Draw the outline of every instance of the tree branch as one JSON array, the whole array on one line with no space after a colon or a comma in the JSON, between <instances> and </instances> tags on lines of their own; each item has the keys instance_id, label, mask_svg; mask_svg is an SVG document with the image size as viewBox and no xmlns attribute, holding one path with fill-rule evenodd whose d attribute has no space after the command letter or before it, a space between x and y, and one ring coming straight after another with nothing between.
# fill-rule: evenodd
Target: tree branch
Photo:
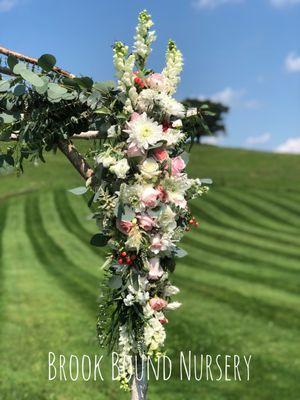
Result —
<instances>
[{"instance_id":1,"label":"tree branch","mask_svg":"<svg viewBox=\"0 0 300 400\"><path fill-rule=\"evenodd\" d=\"M0 66L0 73L6 75L15 76L15 74L10 69L6 67Z\"/></svg>"},{"instance_id":2,"label":"tree branch","mask_svg":"<svg viewBox=\"0 0 300 400\"><path fill-rule=\"evenodd\" d=\"M62 153L65 155L82 177L86 180L92 176L94 171L93 170L89 165L87 162L74 146L71 141L67 140L60 139L57 144Z\"/></svg>"},{"instance_id":3,"label":"tree branch","mask_svg":"<svg viewBox=\"0 0 300 400\"><path fill-rule=\"evenodd\" d=\"M73 141L73 139L77 140L80 139L89 140L94 139L98 139L100 138L99 131L89 131L85 132L82 132L78 134L75 134L70 137ZM17 133L13 134L11 134L10 138L7 140L12 141L18 141L19 137ZM1 142L1 138L0 140Z\"/></svg>"},{"instance_id":4,"label":"tree branch","mask_svg":"<svg viewBox=\"0 0 300 400\"><path fill-rule=\"evenodd\" d=\"M3 54L7 56L11 55L12 56L16 57L16 58L32 64L37 65L38 61L38 59L30 57L14 51L8 49L2 46L0 46L0 54ZM53 66L53 71L70 78L74 78L76 76L69 72L59 67L55 66L54 68ZM6 72L10 72L9 68L8 70L7 68Z\"/></svg>"}]
</instances>

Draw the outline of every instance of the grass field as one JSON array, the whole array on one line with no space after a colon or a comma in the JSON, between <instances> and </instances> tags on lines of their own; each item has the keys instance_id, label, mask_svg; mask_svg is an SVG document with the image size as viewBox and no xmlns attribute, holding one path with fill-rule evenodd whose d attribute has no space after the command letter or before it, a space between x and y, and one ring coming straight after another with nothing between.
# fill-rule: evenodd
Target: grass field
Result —
<instances>
[{"instance_id":1,"label":"grass field","mask_svg":"<svg viewBox=\"0 0 300 400\"><path fill-rule=\"evenodd\" d=\"M300 395L300 234L300 169L299 156L278 155L202 146L194 146L189 171L194 176L214 178L214 185L207 197L193 203L194 213L200 223L200 229L188 234L183 246L190 254L179 262L172 280L182 289L178 299L183 302L182 308L171 316L168 330L167 351L171 358L180 351L190 350L198 354L252 354L251 377L249 382L181 381L175 377L168 381L151 382L149 400L199 399L206 400L273 400L298 399ZM60 155L49 155L47 164L39 167L28 166L25 175L19 179L12 176L0 176L0 355L1 359L0 380L0 400L48 400L127 399L128 395L119 391L118 384L110 380L110 366L105 367L104 382L83 381L71 382L48 381L47 356L49 351L59 354L93 355L99 353L95 329L97 306L103 252L89 246L90 235L95 231L94 224L86 219L88 212L83 199L67 193L66 189L81 185L80 178Z\"/></svg>"}]
</instances>

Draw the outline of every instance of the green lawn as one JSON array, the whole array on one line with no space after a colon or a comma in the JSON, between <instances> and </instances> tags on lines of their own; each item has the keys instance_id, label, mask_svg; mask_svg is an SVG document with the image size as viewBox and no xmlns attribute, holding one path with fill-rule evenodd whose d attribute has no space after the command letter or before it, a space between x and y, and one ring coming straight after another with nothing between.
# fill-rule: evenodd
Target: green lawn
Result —
<instances>
[{"instance_id":1,"label":"green lawn","mask_svg":"<svg viewBox=\"0 0 300 400\"><path fill-rule=\"evenodd\" d=\"M250 382L209 382L181 381L175 377L168 381L150 382L149 400L199 399L206 400L270 400L298 399L300 391L300 277L300 169L299 156L278 155L195 145L191 155L190 172L193 176L214 178L213 188L207 196L192 205L201 226L187 235L183 246L190 254L178 263L173 280L182 289L178 299L183 302L182 308L170 316L166 346L169 357L177 357L179 351L191 350L198 354L252 354L251 377ZM61 155L48 155L47 165L27 166L25 175L19 179L12 176L0 176L0 355L1 359L0 380L0 400L47 400L128 399L128 395L120 392L116 382L111 382L109 364L105 369L103 382L84 381L70 382L48 381L47 356L49 351L59 354L93 355L99 353L95 327L103 251L89 247L89 238L95 230L94 224L86 219L88 211L83 198L67 193L66 189L81 185L81 179Z\"/></svg>"}]
</instances>

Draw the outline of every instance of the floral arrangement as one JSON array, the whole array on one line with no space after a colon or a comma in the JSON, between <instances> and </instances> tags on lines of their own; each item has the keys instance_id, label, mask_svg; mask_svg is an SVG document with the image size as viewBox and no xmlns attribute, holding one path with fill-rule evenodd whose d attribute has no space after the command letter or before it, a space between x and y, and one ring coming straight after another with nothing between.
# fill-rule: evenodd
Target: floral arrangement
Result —
<instances>
[{"instance_id":1,"label":"floral arrangement","mask_svg":"<svg viewBox=\"0 0 300 400\"><path fill-rule=\"evenodd\" d=\"M158 73L146 68L146 62L151 50L151 45L155 39L155 32L150 30L153 24L149 14L144 10L139 17L133 50L129 55L129 48L121 42L116 42L113 49L113 56L118 82L118 96L122 98L122 107L114 118L115 123L108 127L106 140L101 150L93 152L95 163L95 174L87 181L87 186L92 188L94 213L100 232L92 238L92 245L108 245L111 249L103 266L106 278L100 302L98 329L101 344L117 350L119 355L119 379L123 388L128 388L135 371L133 356L138 355L142 359L148 356L156 357L161 355L166 337L165 326L168 322L169 312L180 307L180 303L171 299L180 291L170 282L169 275L175 269L175 257L182 257L186 253L177 246L185 233L198 224L188 208L188 201L207 192L209 180L189 179L185 171L188 161L188 155L184 150L189 133L185 131L190 119L199 113L196 109L187 109L173 97L180 79L184 59L173 41L169 41L166 56L166 65L162 72ZM107 113L107 108L103 107L96 112Z\"/></svg>"}]
</instances>

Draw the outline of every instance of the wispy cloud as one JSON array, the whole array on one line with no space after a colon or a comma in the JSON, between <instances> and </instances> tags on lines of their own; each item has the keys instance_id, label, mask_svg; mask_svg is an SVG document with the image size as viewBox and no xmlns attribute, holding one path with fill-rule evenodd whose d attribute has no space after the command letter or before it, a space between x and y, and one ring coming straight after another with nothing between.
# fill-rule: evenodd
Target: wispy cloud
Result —
<instances>
[{"instance_id":1,"label":"wispy cloud","mask_svg":"<svg viewBox=\"0 0 300 400\"><path fill-rule=\"evenodd\" d=\"M10 10L17 4L18 0L0 0L0 12L6 12Z\"/></svg>"},{"instance_id":2,"label":"wispy cloud","mask_svg":"<svg viewBox=\"0 0 300 400\"><path fill-rule=\"evenodd\" d=\"M214 145L218 145L222 143L223 139L223 138L215 136L206 136L201 139L201 143L205 144Z\"/></svg>"},{"instance_id":3,"label":"wispy cloud","mask_svg":"<svg viewBox=\"0 0 300 400\"><path fill-rule=\"evenodd\" d=\"M294 52L290 52L292 53L289 53L285 60L285 67L287 71L291 73L296 72L300 72L300 56L299 56Z\"/></svg>"},{"instance_id":4,"label":"wispy cloud","mask_svg":"<svg viewBox=\"0 0 300 400\"><path fill-rule=\"evenodd\" d=\"M295 137L293 138L289 138L284 142L277 147L274 151L278 153L289 153L300 154L300 137Z\"/></svg>"},{"instance_id":5,"label":"wispy cloud","mask_svg":"<svg viewBox=\"0 0 300 400\"><path fill-rule=\"evenodd\" d=\"M257 136L249 136L246 140L246 144L250 146L257 145L265 144L265 143L269 142L272 136L271 133L267 132Z\"/></svg>"},{"instance_id":6,"label":"wispy cloud","mask_svg":"<svg viewBox=\"0 0 300 400\"><path fill-rule=\"evenodd\" d=\"M240 107L250 109L256 109L260 108L260 104L257 100L253 99L249 99L245 98L246 96L246 91L242 89L238 90L228 86L222 90L215 93L211 95L202 95L198 96L200 100L209 99L215 102L219 102L227 106L232 107Z\"/></svg>"},{"instance_id":7,"label":"wispy cloud","mask_svg":"<svg viewBox=\"0 0 300 400\"><path fill-rule=\"evenodd\" d=\"M288 6L297 5L295 4L300 4L300 0L270 0L271 5L276 6L274 7L282 8Z\"/></svg>"},{"instance_id":8,"label":"wispy cloud","mask_svg":"<svg viewBox=\"0 0 300 400\"><path fill-rule=\"evenodd\" d=\"M194 3L194 4L197 8L204 9L213 9L219 6L227 4L234 4L241 3L245 0L196 0Z\"/></svg>"}]
</instances>

